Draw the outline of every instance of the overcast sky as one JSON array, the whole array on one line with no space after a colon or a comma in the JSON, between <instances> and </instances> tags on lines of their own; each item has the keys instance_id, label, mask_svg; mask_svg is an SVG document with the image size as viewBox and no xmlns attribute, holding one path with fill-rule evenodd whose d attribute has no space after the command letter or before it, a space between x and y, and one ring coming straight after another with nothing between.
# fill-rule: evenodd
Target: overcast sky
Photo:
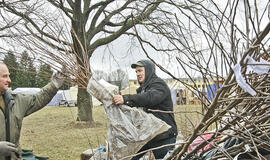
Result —
<instances>
[{"instance_id":1,"label":"overcast sky","mask_svg":"<svg viewBox=\"0 0 270 160\"><path fill-rule=\"evenodd\" d=\"M90 60L91 65L94 70L103 70L106 72L110 72L119 68L120 68L128 73L130 79L136 79L136 75L134 70L130 68L131 64L141 59L146 59L146 56L140 48L134 46L130 49L131 43L132 43L138 46L135 42L131 40L126 36L122 36L112 43L110 44L108 48L104 47L101 47L96 50ZM181 70L179 73L179 66L173 64L169 62L163 57L155 55L154 51L147 50L153 59L160 63L163 66L171 71L175 76L180 77L186 77ZM245 17L239 13L244 12L243 6L239 5L239 12L237 12L236 21L238 26L245 28ZM168 78L169 76L163 72L156 66L157 75L164 78ZM260 9L265 8L265 7L269 0L260 0L260 6L257 7ZM264 22L261 27L262 30L269 21L268 17L266 15ZM253 5L253 0L249 2ZM224 6L224 2L222 2L221 6ZM250 36L253 38L255 35Z\"/></svg>"},{"instance_id":2,"label":"overcast sky","mask_svg":"<svg viewBox=\"0 0 270 160\"><path fill-rule=\"evenodd\" d=\"M90 60L91 65L92 69L97 70L102 70L108 73L115 70L120 68L128 73L129 79L136 79L136 75L134 69L130 69L130 65L141 59L146 59L146 56L140 48L137 43L137 39L131 40L126 36L122 36L113 42L108 46L101 47L96 50ZM179 69L179 65L170 62L167 58L160 55L156 55L153 50L146 50L152 58L159 63L164 67L172 72L175 76L180 77L185 77L184 73ZM240 5L241 7L237 13L237 21L239 26L245 28L245 22L244 24L245 17L240 15L239 13L243 12L244 8ZM156 68L158 76L165 78L170 77L162 71L161 72L157 66ZM259 8L260 12L262 7L264 9L269 0L259 0L260 4ZM269 17L266 17L265 22L261 28L264 28L269 21ZM224 1L216 1L220 2L222 7L224 7ZM253 4L253 0L251 0L249 4ZM5 49L9 49L6 46ZM10 49L13 50L13 48ZM194 71L189 71L192 72Z\"/></svg>"},{"instance_id":3,"label":"overcast sky","mask_svg":"<svg viewBox=\"0 0 270 160\"><path fill-rule=\"evenodd\" d=\"M131 68L131 64L136 62L139 60L148 58L146 56L140 48L135 46L131 48L130 47L130 43L131 43L128 37L124 36L123 36L110 44L109 49L107 48L109 47L101 47L96 50L92 56L90 60L90 63L92 67L92 69L97 70L102 70L108 73L112 71L120 68L128 73L129 79L136 79L136 77L135 70ZM164 78L169 77L157 67L156 68L156 72L159 76ZM152 56L153 59L164 65L167 65L163 63L162 63L162 59L158 56ZM153 55L153 53L149 52L150 55Z\"/></svg>"}]
</instances>

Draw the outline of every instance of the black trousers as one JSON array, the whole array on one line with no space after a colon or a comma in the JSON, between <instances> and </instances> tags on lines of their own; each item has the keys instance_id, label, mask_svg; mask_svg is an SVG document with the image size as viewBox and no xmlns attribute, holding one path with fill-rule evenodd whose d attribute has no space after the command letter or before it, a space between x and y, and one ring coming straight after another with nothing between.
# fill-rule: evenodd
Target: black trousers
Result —
<instances>
[{"instance_id":1,"label":"black trousers","mask_svg":"<svg viewBox=\"0 0 270 160\"><path fill-rule=\"evenodd\" d=\"M158 147L164 145L170 144L174 144L176 141L176 136L175 136L165 139L157 141L150 141L141 148L138 152L138 153L152 148ZM152 151L155 157L155 159L163 159L168 152L173 150L174 149L174 145L171 146L163 147L159 149L153 150ZM139 160L145 153L138 155L132 158L131 160Z\"/></svg>"}]
</instances>

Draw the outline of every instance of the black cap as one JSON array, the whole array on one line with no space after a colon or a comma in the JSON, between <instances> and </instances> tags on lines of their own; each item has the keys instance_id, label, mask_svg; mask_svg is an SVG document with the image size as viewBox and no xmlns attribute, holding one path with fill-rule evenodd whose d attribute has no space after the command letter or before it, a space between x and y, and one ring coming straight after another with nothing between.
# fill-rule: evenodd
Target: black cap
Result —
<instances>
[{"instance_id":1,"label":"black cap","mask_svg":"<svg viewBox=\"0 0 270 160\"><path fill-rule=\"evenodd\" d=\"M136 63L131 65L131 68L137 68L135 67L139 66L143 67L145 65L140 61L139 61Z\"/></svg>"}]
</instances>

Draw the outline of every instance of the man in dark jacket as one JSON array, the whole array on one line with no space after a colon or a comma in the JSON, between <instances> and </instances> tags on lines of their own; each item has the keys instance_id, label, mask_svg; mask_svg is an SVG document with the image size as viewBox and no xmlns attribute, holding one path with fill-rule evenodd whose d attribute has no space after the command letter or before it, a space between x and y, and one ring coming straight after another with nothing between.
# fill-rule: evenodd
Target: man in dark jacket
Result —
<instances>
[{"instance_id":1,"label":"man in dark jacket","mask_svg":"<svg viewBox=\"0 0 270 160\"><path fill-rule=\"evenodd\" d=\"M161 111L173 111L173 103L171 97L171 93L169 88L167 84L160 78L155 74L155 65L151 61L147 60L141 60L136 63L131 65L131 67L136 69L136 73L138 81L140 86L137 90L137 94L131 95L132 94L122 95L116 95L112 98L115 104L123 104L127 105L131 107L143 107L144 111L151 113L158 118L166 122L166 123L172 127L167 131L163 133L158 135L141 148L138 153L152 148L159 147L163 145L174 144L176 141L177 132L177 128L173 113L166 113ZM168 151L173 150L174 145L170 145L172 146L163 147L159 149L153 150L154 155L156 159L162 159L166 155ZM141 154L131 159L133 160L137 160L143 156L143 154ZM158 111L152 111L154 110L160 110Z\"/></svg>"},{"instance_id":2,"label":"man in dark jacket","mask_svg":"<svg viewBox=\"0 0 270 160\"><path fill-rule=\"evenodd\" d=\"M2 62L0 62L0 160L15 160L20 159L20 151L19 142L22 125L23 118L41 109L48 104L53 97L57 92L62 85L64 81L63 77L59 74L54 74L51 79L51 82L41 89L41 91L36 94L31 95L19 94L11 94L8 90L8 86L11 81L9 76L10 74L8 69L6 65Z\"/></svg>"}]
</instances>

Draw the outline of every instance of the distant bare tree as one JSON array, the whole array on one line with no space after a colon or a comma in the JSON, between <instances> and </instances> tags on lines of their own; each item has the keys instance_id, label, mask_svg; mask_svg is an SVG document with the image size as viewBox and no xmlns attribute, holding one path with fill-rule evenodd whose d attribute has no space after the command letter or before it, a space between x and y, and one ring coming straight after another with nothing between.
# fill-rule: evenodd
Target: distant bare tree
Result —
<instances>
[{"instance_id":1,"label":"distant bare tree","mask_svg":"<svg viewBox=\"0 0 270 160\"><path fill-rule=\"evenodd\" d=\"M104 71L100 70L94 70L92 76L94 76L95 79L98 80L102 79L107 80L108 78L107 72L106 74Z\"/></svg>"},{"instance_id":2,"label":"distant bare tree","mask_svg":"<svg viewBox=\"0 0 270 160\"><path fill-rule=\"evenodd\" d=\"M121 90L122 90L128 87L129 85L129 81L128 74L124 71L120 69L116 69L118 70L113 71L109 74L108 79L107 81L111 83L112 84L117 85L119 88L119 93L120 91Z\"/></svg>"}]
</instances>

